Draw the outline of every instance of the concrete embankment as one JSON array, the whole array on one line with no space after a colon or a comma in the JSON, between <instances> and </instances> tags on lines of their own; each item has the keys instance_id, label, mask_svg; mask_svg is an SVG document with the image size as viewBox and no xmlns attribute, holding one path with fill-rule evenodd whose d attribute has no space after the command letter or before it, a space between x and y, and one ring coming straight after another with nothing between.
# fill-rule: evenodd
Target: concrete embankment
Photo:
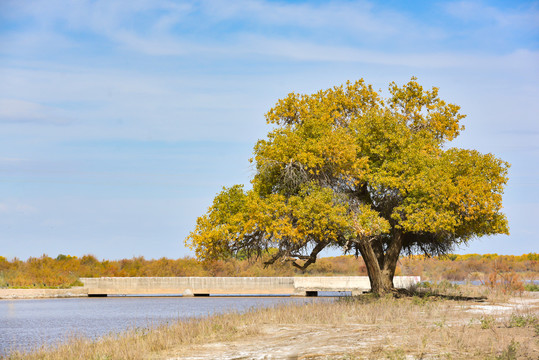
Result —
<instances>
[{"instance_id":1,"label":"concrete embankment","mask_svg":"<svg viewBox=\"0 0 539 360\"><path fill-rule=\"evenodd\" d=\"M349 291L354 295L370 290L369 278L364 276L309 277L115 277L93 278L81 278L80 280L88 291L88 296L163 294L190 296L229 295L281 295L304 296L317 296L319 292ZM419 276L396 276L394 280L395 287L404 288L421 281Z\"/></svg>"},{"instance_id":2,"label":"concrete embankment","mask_svg":"<svg viewBox=\"0 0 539 360\"><path fill-rule=\"evenodd\" d=\"M84 297L88 296L88 290L82 287L74 287L76 288L62 289L0 289L0 299L24 299L47 298L59 298L80 297Z\"/></svg>"},{"instance_id":3,"label":"concrete embankment","mask_svg":"<svg viewBox=\"0 0 539 360\"><path fill-rule=\"evenodd\" d=\"M231 295L240 296L244 295L303 296L317 296L319 292L332 292L345 291L357 295L370 290L370 283L367 276L336 276L332 277L119 277L85 278L79 279L85 286L68 289L0 289L0 299L55 298L119 295L164 295L189 296ZM396 276L394 280L394 285L399 288L406 288L421 281L419 276Z\"/></svg>"}]
</instances>

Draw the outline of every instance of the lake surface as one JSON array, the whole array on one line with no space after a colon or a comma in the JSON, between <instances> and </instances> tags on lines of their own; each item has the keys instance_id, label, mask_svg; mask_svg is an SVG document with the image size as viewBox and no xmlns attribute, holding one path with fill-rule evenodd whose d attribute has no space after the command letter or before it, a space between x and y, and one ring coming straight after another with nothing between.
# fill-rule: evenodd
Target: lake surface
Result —
<instances>
[{"instance_id":1,"label":"lake surface","mask_svg":"<svg viewBox=\"0 0 539 360\"><path fill-rule=\"evenodd\" d=\"M75 334L95 338L114 332L118 332L135 327L147 327L175 320L233 311L243 312L254 307L270 307L286 303L303 303L315 301L331 301L331 297L306 298L276 297L217 297L195 298L169 297L109 297L105 298L81 298L18 300L0 300L0 355L8 353L10 349L31 349L44 343L53 344L60 342Z\"/></svg>"}]
</instances>

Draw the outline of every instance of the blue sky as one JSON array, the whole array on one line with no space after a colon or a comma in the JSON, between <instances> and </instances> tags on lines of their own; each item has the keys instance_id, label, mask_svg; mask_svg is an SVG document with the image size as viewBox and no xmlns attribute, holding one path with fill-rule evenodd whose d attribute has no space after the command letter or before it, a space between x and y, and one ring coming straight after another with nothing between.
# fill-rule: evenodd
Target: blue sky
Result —
<instances>
[{"instance_id":1,"label":"blue sky","mask_svg":"<svg viewBox=\"0 0 539 360\"><path fill-rule=\"evenodd\" d=\"M254 143L269 131L263 116L277 100L290 92L309 93L361 77L385 94L391 80L401 84L416 76L425 87L438 86L442 98L462 106L466 129L454 145L492 153L512 164L503 204L510 223L511 235L478 239L459 252L518 254L539 251L539 239L535 226L539 212L539 1L246 1L77 0L19 1L0 0L0 256L16 257L94 254L100 258L115 259L142 255L148 258L192 256L182 242L222 186L248 182L254 172L248 162Z\"/></svg>"}]
</instances>

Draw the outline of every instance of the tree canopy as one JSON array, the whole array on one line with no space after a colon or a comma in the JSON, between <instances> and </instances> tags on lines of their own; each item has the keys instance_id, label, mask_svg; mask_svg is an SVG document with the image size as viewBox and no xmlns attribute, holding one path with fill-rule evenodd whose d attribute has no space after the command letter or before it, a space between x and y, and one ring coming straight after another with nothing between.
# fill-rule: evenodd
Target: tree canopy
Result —
<instances>
[{"instance_id":1,"label":"tree canopy","mask_svg":"<svg viewBox=\"0 0 539 360\"><path fill-rule=\"evenodd\" d=\"M280 260L291 261L294 266L304 268L315 262L318 254L325 248L337 248L363 256L374 291L379 293L391 290L397 261L401 252L423 252L429 254L442 254L477 237L508 232L507 220L502 211L502 195L509 164L490 154L482 154L476 151L448 147L464 128L459 122L466 116L459 113L460 106L447 103L438 97L438 89L425 90L413 79L401 87L394 83L389 86L390 95L386 100L362 80L351 82L309 95L290 94L278 102L266 115L266 120L273 128L266 137L256 143L251 161L257 169L249 191L240 185L224 188L215 198L207 213L198 218L195 230L185 240L201 259L220 258L240 254L257 255L271 248L277 249L268 263Z\"/></svg>"}]
</instances>

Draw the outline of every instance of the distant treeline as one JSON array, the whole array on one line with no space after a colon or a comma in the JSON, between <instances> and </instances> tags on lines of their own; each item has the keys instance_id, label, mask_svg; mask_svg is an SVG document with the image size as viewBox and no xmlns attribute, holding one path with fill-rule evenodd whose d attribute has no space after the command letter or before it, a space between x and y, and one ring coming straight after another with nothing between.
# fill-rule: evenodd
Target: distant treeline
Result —
<instances>
[{"instance_id":1,"label":"distant treeline","mask_svg":"<svg viewBox=\"0 0 539 360\"><path fill-rule=\"evenodd\" d=\"M79 277L122 277L181 276L279 276L316 275L320 276L349 275L366 275L365 265L361 259L350 255L322 258L303 272L294 267L288 262L283 262L264 267L265 257L256 260L240 259L232 259L201 262L192 258L147 260L142 257L119 260L107 260L99 261L93 254L79 257L60 254L55 259L46 255L36 258L32 257L25 261L16 258L10 261L0 255L0 287L40 288L49 287L58 287L62 288L80 285ZM519 256L510 256L493 254L481 255L474 254L466 255L449 255L442 257L409 256L400 258L397 275L419 275L426 280L482 280L494 272L514 272L522 279L539 279L539 254L531 253Z\"/></svg>"},{"instance_id":2,"label":"distant treeline","mask_svg":"<svg viewBox=\"0 0 539 360\"><path fill-rule=\"evenodd\" d=\"M482 255L474 254L461 255L451 254L441 257L427 257L419 255L404 257L400 259L400 270L403 275L420 275L425 279L433 281L447 280L454 281L476 280L485 281L494 274L511 273L516 273L521 280L539 280L539 254L533 253L516 256L509 255L487 254Z\"/></svg>"}]
</instances>

